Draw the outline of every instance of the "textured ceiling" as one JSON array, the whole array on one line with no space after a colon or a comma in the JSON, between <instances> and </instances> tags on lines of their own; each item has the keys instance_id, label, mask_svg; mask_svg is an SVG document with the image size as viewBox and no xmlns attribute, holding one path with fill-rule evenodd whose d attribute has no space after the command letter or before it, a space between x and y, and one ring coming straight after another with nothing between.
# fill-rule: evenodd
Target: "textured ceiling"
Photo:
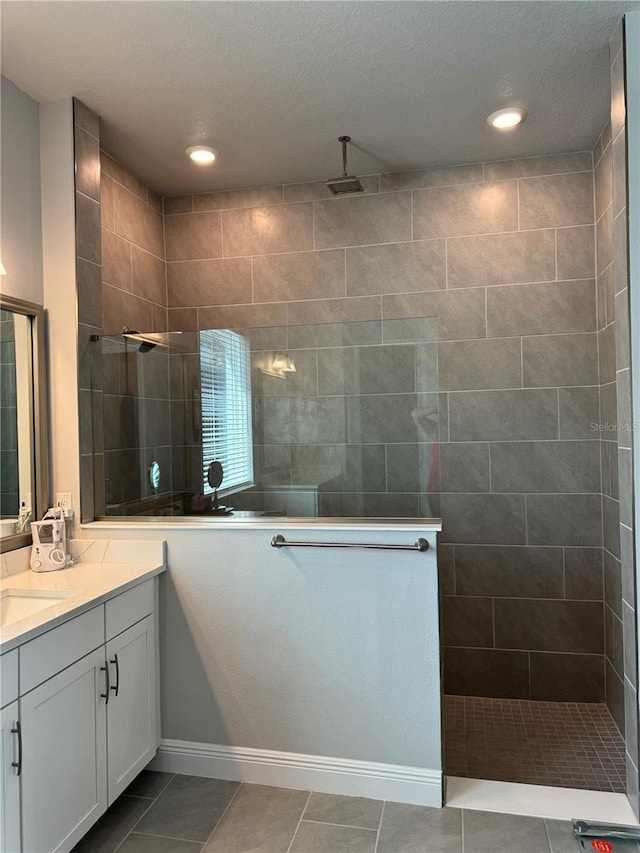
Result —
<instances>
[{"instance_id":1,"label":"textured ceiling","mask_svg":"<svg viewBox=\"0 0 640 853\"><path fill-rule=\"evenodd\" d=\"M186 0L163 2L6 1L1 4L2 73L39 102L75 95L102 116L104 145L163 195L329 178L340 172L339 134L348 132L354 140L350 170L361 174L591 148L608 115L608 42L623 12L640 6L640 2L493 2L454 0L447 2L327 2L193 2ZM484 123L488 113L511 103L526 108L530 117L518 131L499 134ZM197 143L210 144L221 152L220 162L210 169L197 168L185 158L184 148Z\"/></svg>"}]
</instances>

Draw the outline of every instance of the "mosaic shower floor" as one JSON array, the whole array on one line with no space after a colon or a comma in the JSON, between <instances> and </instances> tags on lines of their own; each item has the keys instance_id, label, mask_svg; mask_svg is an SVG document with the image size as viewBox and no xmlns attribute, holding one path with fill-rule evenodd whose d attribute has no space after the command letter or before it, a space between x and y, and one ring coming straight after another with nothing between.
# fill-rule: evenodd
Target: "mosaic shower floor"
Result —
<instances>
[{"instance_id":1,"label":"mosaic shower floor","mask_svg":"<svg viewBox=\"0 0 640 853\"><path fill-rule=\"evenodd\" d=\"M445 696L445 759L447 775L462 777L624 793L626 780L624 742L605 704L551 702L455 696Z\"/></svg>"}]
</instances>

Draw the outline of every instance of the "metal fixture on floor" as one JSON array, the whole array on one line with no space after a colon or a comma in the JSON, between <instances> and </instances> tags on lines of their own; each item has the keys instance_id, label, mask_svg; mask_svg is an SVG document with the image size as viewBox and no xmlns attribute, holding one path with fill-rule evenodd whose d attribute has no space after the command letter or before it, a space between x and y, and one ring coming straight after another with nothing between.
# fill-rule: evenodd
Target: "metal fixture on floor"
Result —
<instances>
[{"instance_id":1,"label":"metal fixture on floor","mask_svg":"<svg viewBox=\"0 0 640 853\"><path fill-rule=\"evenodd\" d=\"M338 141L342 143L343 163L343 173L341 177L334 178L327 181L326 185L334 195L363 192L364 188L357 176L347 174L347 143L351 142L351 137L347 135L339 136Z\"/></svg>"},{"instance_id":2,"label":"metal fixture on floor","mask_svg":"<svg viewBox=\"0 0 640 853\"><path fill-rule=\"evenodd\" d=\"M591 824L581 820L573 820L573 831L578 841L578 849L598 853L638 853L640 849L640 827L626 826L610 824Z\"/></svg>"},{"instance_id":3,"label":"metal fixture on floor","mask_svg":"<svg viewBox=\"0 0 640 853\"><path fill-rule=\"evenodd\" d=\"M418 538L414 545L392 545L372 543L342 543L320 542L293 542L287 541L283 535L277 534L271 539L271 545L276 548L287 547L342 548L359 548L383 550L404 550L426 552L429 548L429 542L423 538Z\"/></svg>"}]
</instances>

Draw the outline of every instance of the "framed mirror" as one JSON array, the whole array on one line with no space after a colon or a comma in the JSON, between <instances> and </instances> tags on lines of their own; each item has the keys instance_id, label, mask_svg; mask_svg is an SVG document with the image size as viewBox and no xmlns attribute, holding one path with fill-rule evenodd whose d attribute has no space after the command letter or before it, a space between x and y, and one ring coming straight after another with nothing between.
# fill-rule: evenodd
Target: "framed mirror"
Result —
<instances>
[{"instance_id":1,"label":"framed mirror","mask_svg":"<svg viewBox=\"0 0 640 853\"><path fill-rule=\"evenodd\" d=\"M0 294L0 553L31 545L30 522L41 517L48 506L49 494L47 405L44 335L44 313L41 306Z\"/></svg>"}]
</instances>

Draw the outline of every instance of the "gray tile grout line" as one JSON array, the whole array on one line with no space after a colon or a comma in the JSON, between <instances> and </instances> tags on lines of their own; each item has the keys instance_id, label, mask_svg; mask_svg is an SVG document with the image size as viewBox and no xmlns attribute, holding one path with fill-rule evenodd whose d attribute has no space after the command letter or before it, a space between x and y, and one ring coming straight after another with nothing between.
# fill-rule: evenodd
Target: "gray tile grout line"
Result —
<instances>
[{"instance_id":1,"label":"gray tile grout line","mask_svg":"<svg viewBox=\"0 0 640 853\"><path fill-rule=\"evenodd\" d=\"M307 798L303 807L301 811L300 817L290 841L286 851L286 853L290 853L291 849L299 828L302 822L304 814L311 798L313 792L309 791Z\"/></svg>"},{"instance_id":2,"label":"gray tile grout line","mask_svg":"<svg viewBox=\"0 0 640 853\"><path fill-rule=\"evenodd\" d=\"M204 842L188 838L182 838L166 835L161 835L156 833L146 832L137 832L132 829L127 838L132 834L153 838L160 838L200 845L201 850L207 842Z\"/></svg>"},{"instance_id":3,"label":"gray tile grout line","mask_svg":"<svg viewBox=\"0 0 640 853\"><path fill-rule=\"evenodd\" d=\"M167 789L174 780L178 774L174 773L164 786L154 798L150 798L151 802L133 826L114 850L113 853L116 853L129 836L135 829L143 818ZM125 796L125 791L124 793L120 796Z\"/></svg>"},{"instance_id":4,"label":"gray tile grout line","mask_svg":"<svg viewBox=\"0 0 640 853\"><path fill-rule=\"evenodd\" d=\"M324 821L305 818L303 812L303 816L300 822L303 823L309 823L319 825L321 825L358 829L371 832L377 832L376 828L360 826L356 824L342 823L337 823L329 821Z\"/></svg>"},{"instance_id":5,"label":"gray tile grout line","mask_svg":"<svg viewBox=\"0 0 640 853\"><path fill-rule=\"evenodd\" d=\"M218 828L230 807L243 786L244 782L239 782L238 787L229 801L229 802L216 822L207 839L203 843L203 849L207 845Z\"/></svg>"},{"instance_id":6,"label":"gray tile grout line","mask_svg":"<svg viewBox=\"0 0 640 853\"><path fill-rule=\"evenodd\" d=\"M376 839L373 853L377 853L379 844L382 825L386 805L386 801L383 801L376 835Z\"/></svg>"}]
</instances>

